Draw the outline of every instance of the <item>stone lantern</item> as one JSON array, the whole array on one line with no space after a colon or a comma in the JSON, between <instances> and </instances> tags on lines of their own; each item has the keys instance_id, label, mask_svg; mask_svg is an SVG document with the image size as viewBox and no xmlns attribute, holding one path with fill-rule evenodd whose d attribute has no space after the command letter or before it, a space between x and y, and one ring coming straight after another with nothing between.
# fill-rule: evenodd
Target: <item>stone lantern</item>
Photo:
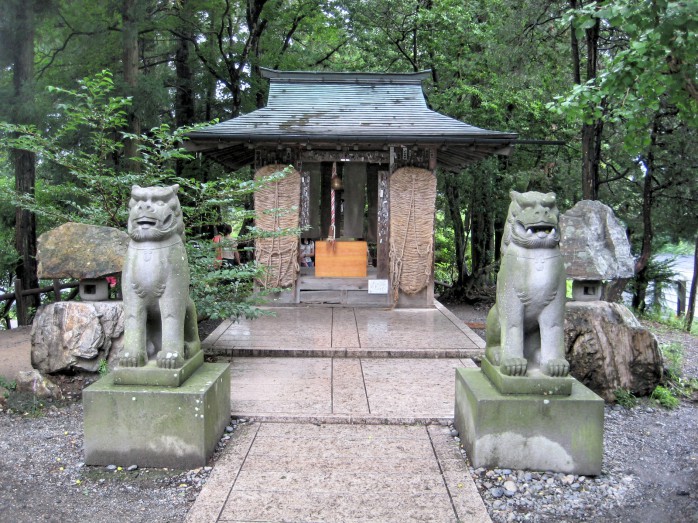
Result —
<instances>
[{"instance_id":1,"label":"stone lantern","mask_svg":"<svg viewBox=\"0 0 698 523\"><path fill-rule=\"evenodd\" d=\"M572 292L574 301L597 301L603 298L604 281L626 278L631 278L634 274L634 263L624 226L615 216L611 208L598 201L582 200L560 217L561 239L560 249L564 260L567 277L573 280Z\"/></svg>"},{"instance_id":2,"label":"stone lantern","mask_svg":"<svg viewBox=\"0 0 698 523\"><path fill-rule=\"evenodd\" d=\"M53 279L73 278L79 280L79 292L82 301L103 301L109 298L109 285L105 277L121 272L124 258L130 239L125 232L112 228L69 222L41 235L38 240L38 278Z\"/></svg>"}]
</instances>

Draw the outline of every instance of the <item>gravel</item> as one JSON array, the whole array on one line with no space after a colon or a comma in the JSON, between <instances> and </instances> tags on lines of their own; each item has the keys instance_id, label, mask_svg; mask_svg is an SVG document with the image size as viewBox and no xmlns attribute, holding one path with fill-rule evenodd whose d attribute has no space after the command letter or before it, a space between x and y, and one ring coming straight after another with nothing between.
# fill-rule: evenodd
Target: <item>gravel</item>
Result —
<instances>
[{"instance_id":1,"label":"gravel","mask_svg":"<svg viewBox=\"0 0 698 523\"><path fill-rule=\"evenodd\" d=\"M494 522L517 522L558 523L588 521L643 523L683 522L698 523L698 397L694 394L693 398L685 398L678 409L670 411L645 398L636 407L629 409L616 405L606 405L604 424L604 454L601 476L589 477L547 472L532 472L519 470L470 468L470 472ZM683 377L698 378L698 337L654 323L642 322L658 336L660 344L678 342L684 346ZM449 309L464 322L475 322L483 309L449 304ZM451 427L452 435L457 436L456 428Z\"/></svg>"},{"instance_id":2,"label":"gravel","mask_svg":"<svg viewBox=\"0 0 698 523\"><path fill-rule=\"evenodd\" d=\"M82 403L72 403L64 406L47 405L40 414L8 413L6 408L0 415L0 520L16 522L113 522L117 521L140 522L179 522L183 520L211 472L212 467L208 466L188 471L142 468L135 463L127 467L107 466L103 467L87 466L83 463ZM211 466L229 439L233 436L236 425L230 424L211 461Z\"/></svg>"},{"instance_id":3,"label":"gravel","mask_svg":"<svg viewBox=\"0 0 698 523\"><path fill-rule=\"evenodd\" d=\"M696 442L698 431L698 407L694 404L685 404L675 411L667 411L647 405L629 409L607 405L605 412L604 462L601 476L590 477L550 472L533 472L521 470L473 468L469 469L494 522L577 522L581 521L640 522L698 521L698 448Z\"/></svg>"},{"instance_id":4,"label":"gravel","mask_svg":"<svg viewBox=\"0 0 698 523\"><path fill-rule=\"evenodd\" d=\"M598 478L555 473L500 469L469 469L494 522L528 521L541 523L590 521L648 523L676 521L698 523L698 403L685 399L678 409L669 412L647 399L633 409L607 405L605 413L604 456L602 473ZM68 399L63 405L47 404L36 414L34 405L28 403L2 408L0 416L0 520L16 522L54 521L59 522L182 522L205 482L220 452L243 420L232 420L208 466L190 471L141 468L137 462L123 468L85 466L82 462L82 408L79 394L89 380L74 376L59 383ZM695 337L674 332L660 334L660 341L681 341L687 349L684 373L688 378L698 376L698 345ZM451 427L452 434L459 442L456 429Z\"/></svg>"}]
</instances>

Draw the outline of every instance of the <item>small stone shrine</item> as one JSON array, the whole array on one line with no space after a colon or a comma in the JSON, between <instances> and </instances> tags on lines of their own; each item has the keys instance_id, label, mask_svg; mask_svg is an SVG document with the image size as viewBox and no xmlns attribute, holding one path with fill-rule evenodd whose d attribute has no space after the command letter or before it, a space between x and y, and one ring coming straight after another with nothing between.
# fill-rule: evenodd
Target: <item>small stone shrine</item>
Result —
<instances>
[{"instance_id":1,"label":"small stone shrine","mask_svg":"<svg viewBox=\"0 0 698 523\"><path fill-rule=\"evenodd\" d=\"M543 470L588 475L600 475L603 450L603 400L569 375L569 364L565 357L564 330L565 300L565 272L560 250L559 215L553 194L513 192L501 247L501 265L497 281L496 303L488 315L486 329L486 350L481 369L460 368L456 370L455 423L473 467Z\"/></svg>"},{"instance_id":2,"label":"small stone shrine","mask_svg":"<svg viewBox=\"0 0 698 523\"><path fill-rule=\"evenodd\" d=\"M582 200L560 217L560 228L563 239L560 246L567 276L573 280L572 294L575 301L593 301L602 299L604 281L625 278L632 278L634 274L634 263L624 225L616 218L611 208L598 201Z\"/></svg>"},{"instance_id":3,"label":"small stone shrine","mask_svg":"<svg viewBox=\"0 0 698 523\"><path fill-rule=\"evenodd\" d=\"M560 217L562 240L560 247L567 276L573 280L573 299L566 304L565 325L566 354L571 366L571 372L596 393L608 401L614 401L617 389L626 390L637 396L648 396L661 381L663 363L657 340L651 332L644 328L624 304L604 301L604 286L607 281L632 278L634 274L634 260L624 224L617 219L611 208L597 201L582 200Z\"/></svg>"},{"instance_id":4,"label":"small stone shrine","mask_svg":"<svg viewBox=\"0 0 698 523\"><path fill-rule=\"evenodd\" d=\"M189 295L189 270L184 242L184 226L177 193L179 186L168 187L133 187L129 207L128 232L131 239L124 264L122 287L124 306L124 344L115 370L83 391L86 463L90 465L117 464L188 469L205 466L230 417L230 372L228 364L204 363L199 339L195 306Z\"/></svg>"},{"instance_id":5,"label":"small stone shrine","mask_svg":"<svg viewBox=\"0 0 698 523\"><path fill-rule=\"evenodd\" d=\"M42 279L58 279L73 278L78 279L80 296L83 301L103 301L109 298L109 289L106 277L121 272L124 258L129 240L127 234L114 228L69 222L41 235L37 242L38 277Z\"/></svg>"}]
</instances>

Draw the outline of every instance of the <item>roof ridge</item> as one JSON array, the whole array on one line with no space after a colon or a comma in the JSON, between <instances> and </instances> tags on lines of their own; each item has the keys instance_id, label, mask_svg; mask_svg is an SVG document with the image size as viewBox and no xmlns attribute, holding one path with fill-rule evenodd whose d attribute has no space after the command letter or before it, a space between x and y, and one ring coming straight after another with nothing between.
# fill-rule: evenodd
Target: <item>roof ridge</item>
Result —
<instances>
[{"instance_id":1,"label":"roof ridge","mask_svg":"<svg viewBox=\"0 0 698 523\"><path fill-rule=\"evenodd\" d=\"M420 85L425 80L431 77L431 70L407 73L386 73L364 72L344 72L322 71L282 71L260 67L261 76L268 79L272 82L299 83L331 83L376 84L416 84Z\"/></svg>"}]
</instances>

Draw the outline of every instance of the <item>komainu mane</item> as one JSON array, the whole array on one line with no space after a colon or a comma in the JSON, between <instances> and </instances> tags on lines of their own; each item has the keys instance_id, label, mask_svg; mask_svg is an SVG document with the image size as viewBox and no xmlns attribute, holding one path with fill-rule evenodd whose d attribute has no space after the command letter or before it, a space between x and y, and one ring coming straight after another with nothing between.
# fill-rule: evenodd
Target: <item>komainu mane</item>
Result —
<instances>
[{"instance_id":1,"label":"komainu mane","mask_svg":"<svg viewBox=\"0 0 698 523\"><path fill-rule=\"evenodd\" d=\"M559 214L553 193L544 194L536 192L519 193L512 190L510 206L501 247L501 264L497 282L496 302L488 315L486 329L486 358L494 365L499 365L502 374L513 376L525 376L528 371L536 369L549 376L564 377L569 373L569 364L565 358L564 333L564 313L566 286L563 260L559 248L560 238L558 220Z\"/></svg>"},{"instance_id":2,"label":"komainu mane","mask_svg":"<svg viewBox=\"0 0 698 523\"><path fill-rule=\"evenodd\" d=\"M189 295L190 276L184 241L184 227L180 205L177 197L178 185L167 187L145 187L133 186L129 206L128 233L131 239L128 249L123 271L122 286L125 320L124 345L119 357L119 365L126 367L137 367L145 365L150 358L156 357L158 367L172 369L181 367L184 361L200 351L201 344L199 339L195 306Z\"/></svg>"}]
</instances>

